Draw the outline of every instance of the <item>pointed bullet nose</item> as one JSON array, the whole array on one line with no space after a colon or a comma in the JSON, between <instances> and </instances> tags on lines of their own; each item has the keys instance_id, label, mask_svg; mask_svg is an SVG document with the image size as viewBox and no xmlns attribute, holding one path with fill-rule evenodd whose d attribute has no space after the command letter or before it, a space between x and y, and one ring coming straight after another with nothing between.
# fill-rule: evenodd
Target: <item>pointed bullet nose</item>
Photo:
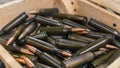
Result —
<instances>
[{"instance_id":1,"label":"pointed bullet nose","mask_svg":"<svg viewBox=\"0 0 120 68\"><path fill-rule=\"evenodd\" d=\"M20 50L23 54L34 55L33 53L26 49L22 48Z\"/></svg>"},{"instance_id":2,"label":"pointed bullet nose","mask_svg":"<svg viewBox=\"0 0 120 68\"><path fill-rule=\"evenodd\" d=\"M62 55L69 57L70 57L72 56L73 55L65 51L62 51Z\"/></svg>"},{"instance_id":3,"label":"pointed bullet nose","mask_svg":"<svg viewBox=\"0 0 120 68\"><path fill-rule=\"evenodd\" d=\"M26 65L30 68L34 68L35 67L36 68L33 62L25 56L21 56L21 58L23 58L26 63Z\"/></svg>"},{"instance_id":4,"label":"pointed bullet nose","mask_svg":"<svg viewBox=\"0 0 120 68\"><path fill-rule=\"evenodd\" d=\"M117 46L107 44L106 47L106 48L111 49L118 49L118 47L115 47Z\"/></svg>"},{"instance_id":5,"label":"pointed bullet nose","mask_svg":"<svg viewBox=\"0 0 120 68\"><path fill-rule=\"evenodd\" d=\"M37 49L34 47L30 45L26 44L26 46L31 52L35 53Z\"/></svg>"},{"instance_id":6,"label":"pointed bullet nose","mask_svg":"<svg viewBox=\"0 0 120 68\"><path fill-rule=\"evenodd\" d=\"M13 44L14 38L15 37L12 37L7 41L6 46L10 45L12 42Z\"/></svg>"}]
</instances>

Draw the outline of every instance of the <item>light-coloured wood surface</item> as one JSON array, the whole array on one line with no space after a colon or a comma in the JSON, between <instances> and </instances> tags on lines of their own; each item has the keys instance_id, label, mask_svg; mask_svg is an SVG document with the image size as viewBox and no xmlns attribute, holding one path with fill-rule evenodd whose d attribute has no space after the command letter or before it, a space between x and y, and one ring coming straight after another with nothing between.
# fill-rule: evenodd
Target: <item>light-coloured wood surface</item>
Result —
<instances>
[{"instance_id":1,"label":"light-coloured wood surface","mask_svg":"<svg viewBox=\"0 0 120 68\"><path fill-rule=\"evenodd\" d=\"M35 10L39 10L41 8L49 8L54 7L53 4L54 4L54 0L27 0L23 1L25 0L20 0L20 1L9 3L3 6L0 6L0 29L6 24L8 23L22 12L24 11L29 12ZM22 68L18 62L16 61L15 60L0 44L0 58L5 64L6 68Z\"/></svg>"},{"instance_id":2,"label":"light-coloured wood surface","mask_svg":"<svg viewBox=\"0 0 120 68\"><path fill-rule=\"evenodd\" d=\"M22 12L24 11L29 12L35 10L39 10L41 8L46 8L55 7L53 6L54 0L26 0L24 1L25 0L18 2L11 5L9 5L4 8L5 7L0 8L0 27L1 25L0 29L7 23L9 22L18 15Z\"/></svg>"},{"instance_id":3,"label":"light-coloured wood surface","mask_svg":"<svg viewBox=\"0 0 120 68\"><path fill-rule=\"evenodd\" d=\"M119 57L114 61L113 62L113 63L106 68L120 68L120 57Z\"/></svg>"},{"instance_id":4,"label":"light-coloured wood surface","mask_svg":"<svg viewBox=\"0 0 120 68\"><path fill-rule=\"evenodd\" d=\"M110 26L116 29L120 32L120 16L116 15L117 14L112 14L112 13L107 11L107 10L104 9L99 6L96 5L92 3L87 0L79 0L78 6L80 6L76 9L78 10L74 13L77 14L87 16L89 18L93 18L97 19L97 20L102 22L108 25L109 26ZM116 24L116 27L113 27L113 24Z\"/></svg>"},{"instance_id":5,"label":"light-coloured wood surface","mask_svg":"<svg viewBox=\"0 0 120 68\"><path fill-rule=\"evenodd\" d=\"M0 47L0 58L4 63L6 68L22 68L20 64L7 52L2 46L1 44Z\"/></svg>"},{"instance_id":6,"label":"light-coloured wood surface","mask_svg":"<svg viewBox=\"0 0 120 68\"><path fill-rule=\"evenodd\" d=\"M118 13L120 13L120 0L89 0L100 5L105 6L103 7L109 8Z\"/></svg>"}]
</instances>

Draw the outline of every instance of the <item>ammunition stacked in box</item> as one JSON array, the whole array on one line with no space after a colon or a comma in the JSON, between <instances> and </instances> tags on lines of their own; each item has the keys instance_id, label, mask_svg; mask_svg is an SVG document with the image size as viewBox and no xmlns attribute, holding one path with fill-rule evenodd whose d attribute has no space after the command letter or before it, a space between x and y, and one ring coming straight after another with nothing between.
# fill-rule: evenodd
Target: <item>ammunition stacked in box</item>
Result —
<instances>
[{"instance_id":1,"label":"ammunition stacked in box","mask_svg":"<svg viewBox=\"0 0 120 68\"><path fill-rule=\"evenodd\" d=\"M3 28L0 32L0 43L4 48L8 50L13 57L25 68L94 68L105 65L107 66L111 63L119 56L120 44L119 40L120 38L120 33L116 30L106 25L105 24L94 19L87 20L87 17L78 15L68 14L59 13L59 10L56 8L43 8L38 11L34 11L30 12L31 15L35 15L34 17L27 19L28 17L27 13L24 12L19 15L12 21L5 26Z\"/></svg>"}]
</instances>

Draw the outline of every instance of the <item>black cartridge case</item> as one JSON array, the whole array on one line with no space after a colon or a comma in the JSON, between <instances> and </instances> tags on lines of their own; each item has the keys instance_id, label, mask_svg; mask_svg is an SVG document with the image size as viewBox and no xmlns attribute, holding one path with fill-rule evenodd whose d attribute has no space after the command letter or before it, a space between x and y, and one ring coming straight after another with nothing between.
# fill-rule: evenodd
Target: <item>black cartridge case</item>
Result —
<instances>
[{"instance_id":1,"label":"black cartridge case","mask_svg":"<svg viewBox=\"0 0 120 68\"><path fill-rule=\"evenodd\" d=\"M99 57L93 61L92 62L91 64L95 67L99 65L104 63L105 61L106 63L106 59L107 60L114 54L116 50L113 50L108 53Z\"/></svg>"},{"instance_id":2,"label":"black cartridge case","mask_svg":"<svg viewBox=\"0 0 120 68\"><path fill-rule=\"evenodd\" d=\"M31 35L35 35L36 33L40 33L39 30L41 26L40 23L37 23L37 27L36 28L31 34Z\"/></svg>"},{"instance_id":3,"label":"black cartridge case","mask_svg":"<svg viewBox=\"0 0 120 68\"><path fill-rule=\"evenodd\" d=\"M120 47L120 40L114 39L113 42L113 44L119 47Z\"/></svg>"},{"instance_id":4,"label":"black cartridge case","mask_svg":"<svg viewBox=\"0 0 120 68\"><path fill-rule=\"evenodd\" d=\"M92 32L87 32L89 33L82 35L84 36L96 39L104 37L108 39L110 42L114 40L113 39L116 37L114 35L105 33Z\"/></svg>"},{"instance_id":5,"label":"black cartridge case","mask_svg":"<svg viewBox=\"0 0 120 68\"><path fill-rule=\"evenodd\" d=\"M37 57L39 57L41 61L43 61L47 64L54 67L60 68L61 63L54 58L50 55L44 52L39 51L41 50L36 50L35 54L39 56Z\"/></svg>"},{"instance_id":6,"label":"black cartridge case","mask_svg":"<svg viewBox=\"0 0 120 68\"><path fill-rule=\"evenodd\" d=\"M56 46L56 39L52 37L48 37L47 40L47 42Z\"/></svg>"},{"instance_id":7,"label":"black cartridge case","mask_svg":"<svg viewBox=\"0 0 120 68\"><path fill-rule=\"evenodd\" d=\"M29 37L26 38L26 43L31 45L41 50L49 52L53 52L55 51L51 49L54 49L54 46L53 45L48 43L41 40L39 40L35 38L29 36Z\"/></svg>"},{"instance_id":8,"label":"black cartridge case","mask_svg":"<svg viewBox=\"0 0 120 68\"><path fill-rule=\"evenodd\" d=\"M101 38L97 40L96 41L89 44L85 47L78 50L74 55L75 56L86 53L87 52L92 52L97 50L102 47L106 47L105 46L107 43L108 39L104 38Z\"/></svg>"},{"instance_id":9,"label":"black cartridge case","mask_svg":"<svg viewBox=\"0 0 120 68\"><path fill-rule=\"evenodd\" d=\"M52 16L54 14L59 13L59 12L58 8L43 8L41 9L40 9L38 14L41 16Z\"/></svg>"},{"instance_id":10,"label":"black cartridge case","mask_svg":"<svg viewBox=\"0 0 120 68\"><path fill-rule=\"evenodd\" d=\"M62 66L62 68L75 68L81 65L89 62L93 60L97 57L103 54L104 54L105 51L98 51L94 52L88 52L84 54L74 57L65 61L63 61Z\"/></svg>"},{"instance_id":11,"label":"black cartridge case","mask_svg":"<svg viewBox=\"0 0 120 68\"><path fill-rule=\"evenodd\" d=\"M6 45L10 45L12 43L16 40L18 40L18 38L21 34L27 25L28 25L32 22L33 22L34 19L32 18L28 20L27 19L26 23L24 23L18 26L18 27L14 33L8 41Z\"/></svg>"},{"instance_id":12,"label":"black cartridge case","mask_svg":"<svg viewBox=\"0 0 120 68\"><path fill-rule=\"evenodd\" d=\"M95 28L89 25L84 25L91 31L97 32L99 31Z\"/></svg>"},{"instance_id":13,"label":"black cartridge case","mask_svg":"<svg viewBox=\"0 0 120 68\"><path fill-rule=\"evenodd\" d=\"M42 27L41 26L40 31L47 31L45 32L49 35L56 36L66 36L70 33L72 32L70 28L57 27Z\"/></svg>"},{"instance_id":14,"label":"black cartridge case","mask_svg":"<svg viewBox=\"0 0 120 68\"><path fill-rule=\"evenodd\" d=\"M40 40L37 39L29 36L29 37L26 38L26 43L31 45L43 51L45 51L49 53L60 54L64 56L71 56L71 54L67 52L57 48L53 45L44 41Z\"/></svg>"},{"instance_id":15,"label":"black cartridge case","mask_svg":"<svg viewBox=\"0 0 120 68\"><path fill-rule=\"evenodd\" d=\"M72 40L62 39L63 38L58 39L60 38L56 39L52 38L53 37L48 37L47 41L52 44L57 46L59 48L70 49L74 49L72 50L76 49L81 48L87 45L86 43L76 41Z\"/></svg>"},{"instance_id":16,"label":"black cartridge case","mask_svg":"<svg viewBox=\"0 0 120 68\"><path fill-rule=\"evenodd\" d=\"M37 24L33 22L34 23L29 24L21 34L18 39L20 40L21 39L25 38L26 35L30 35L30 33L31 33L36 29L37 25Z\"/></svg>"},{"instance_id":17,"label":"black cartridge case","mask_svg":"<svg viewBox=\"0 0 120 68\"><path fill-rule=\"evenodd\" d=\"M107 66L113 62L114 60L120 56L120 48L117 50L116 51L104 64Z\"/></svg>"},{"instance_id":18,"label":"black cartridge case","mask_svg":"<svg viewBox=\"0 0 120 68\"><path fill-rule=\"evenodd\" d=\"M64 24L60 23L60 22L49 19L41 16L37 16L35 20L37 21L35 22L41 22L39 23L43 26L59 26L64 27Z\"/></svg>"},{"instance_id":19,"label":"black cartridge case","mask_svg":"<svg viewBox=\"0 0 120 68\"><path fill-rule=\"evenodd\" d=\"M22 23L24 23L24 22L28 17L28 15L24 12L22 13L14 19L9 23L2 28L0 34L1 35L9 33L11 31Z\"/></svg>"},{"instance_id":20,"label":"black cartridge case","mask_svg":"<svg viewBox=\"0 0 120 68\"><path fill-rule=\"evenodd\" d=\"M72 49L78 49L86 46L88 44L85 43L72 40L62 39L57 39L56 42L57 47L61 48Z\"/></svg>"},{"instance_id":21,"label":"black cartridge case","mask_svg":"<svg viewBox=\"0 0 120 68\"><path fill-rule=\"evenodd\" d=\"M117 39L120 39L120 33L115 29L106 25L103 23L94 19L91 19L88 23L88 25L92 26L93 27L94 27L100 31L104 32L115 35Z\"/></svg>"},{"instance_id":22,"label":"black cartridge case","mask_svg":"<svg viewBox=\"0 0 120 68\"><path fill-rule=\"evenodd\" d=\"M21 47L20 47L14 43L12 45L6 46L6 43L7 41L1 38L0 39L0 45L1 43L3 47L8 50L21 53L20 51Z\"/></svg>"},{"instance_id":23,"label":"black cartridge case","mask_svg":"<svg viewBox=\"0 0 120 68\"><path fill-rule=\"evenodd\" d=\"M68 39L70 39L78 41L85 43L90 43L96 40L94 40L94 39L86 37L73 33L68 35Z\"/></svg>"},{"instance_id":24,"label":"black cartridge case","mask_svg":"<svg viewBox=\"0 0 120 68\"><path fill-rule=\"evenodd\" d=\"M77 28L83 28L87 30L88 31L89 31L91 30L86 27L75 22L71 21L67 19L63 19L63 21L62 22L67 25Z\"/></svg>"},{"instance_id":25,"label":"black cartridge case","mask_svg":"<svg viewBox=\"0 0 120 68\"><path fill-rule=\"evenodd\" d=\"M32 35L32 37L43 40L46 40L48 37L47 33L45 32L47 31L43 31L34 35Z\"/></svg>"},{"instance_id":26,"label":"black cartridge case","mask_svg":"<svg viewBox=\"0 0 120 68\"><path fill-rule=\"evenodd\" d=\"M54 14L53 17L56 18L64 19L68 19L72 21L79 22L81 24L85 24L87 22L87 18L84 16L73 15L69 14L57 13L58 14Z\"/></svg>"},{"instance_id":27,"label":"black cartridge case","mask_svg":"<svg viewBox=\"0 0 120 68\"><path fill-rule=\"evenodd\" d=\"M35 67L40 68L53 68L49 66L38 62L34 64L37 66Z\"/></svg>"}]
</instances>

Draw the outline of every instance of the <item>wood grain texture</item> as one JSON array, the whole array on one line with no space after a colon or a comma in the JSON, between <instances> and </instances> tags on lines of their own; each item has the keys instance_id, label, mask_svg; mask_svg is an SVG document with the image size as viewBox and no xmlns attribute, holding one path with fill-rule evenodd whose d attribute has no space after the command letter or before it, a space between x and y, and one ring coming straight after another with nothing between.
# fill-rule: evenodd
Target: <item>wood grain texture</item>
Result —
<instances>
[{"instance_id":1,"label":"wood grain texture","mask_svg":"<svg viewBox=\"0 0 120 68\"><path fill-rule=\"evenodd\" d=\"M22 12L24 11L29 12L35 10L39 10L41 8L48 8L53 7L54 0L26 0L24 1L20 1L18 4L18 2L11 5L5 6L7 7L0 8L0 14L1 12L0 17L0 27L1 25L0 29L6 24L8 23L18 15Z\"/></svg>"},{"instance_id":2,"label":"wood grain texture","mask_svg":"<svg viewBox=\"0 0 120 68\"><path fill-rule=\"evenodd\" d=\"M102 22L108 25L109 26L110 26L116 29L120 32L120 16L119 16L115 14L113 14L104 9L99 6L96 5L92 3L87 0L79 0L78 6L80 7L76 9L78 9L75 14L83 15L88 17L89 18L93 18L97 19L97 20ZM116 24L116 27L113 27L113 24Z\"/></svg>"},{"instance_id":3,"label":"wood grain texture","mask_svg":"<svg viewBox=\"0 0 120 68\"><path fill-rule=\"evenodd\" d=\"M71 14L75 14L75 12L79 9L77 8L81 7L76 4L80 1L76 0L61 0L63 4L64 4L67 11L67 13Z\"/></svg>"},{"instance_id":4,"label":"wood grain texture","mask_svg":"<svg viewBox=\"0 0 120 68\"><path fill-rule=\"evenodd\" d=\"M39 10L41 8L50 8L55 6L53 6L54 0L26 0L24 1L25 0L18 2L14 2L14 3L1 8L0 9L0 27L1 25L0 29L6 24L8 23L17 16L24 11L29 12L35 10ZM22 68L20 65L8 52L0 45L0 58L5 64L6 68Z\"/></svg>"},{"instance_id":5,"label":"wood grain texture","mask_svg":"<svg viewBox=\"0 0 120 68\"><path fill-rule=\"evenodd\" d=\"M118 13L120 13L120 0L89 0L100 5L105 6L103 7L109 8Z\"/></svg>"},{"instance_id":6,"label":"wood grain texture","mask_svg":"<svg viewBox=\"0 0 120 68\"><path fill-rule=\"evenodd\" d=\"M2 46L0 43L0 58L4 63L6 68L22 68L20 64L7 52Z\"/></svg>"},{"instance_id":7,"label":"wood grain texture","mask_svg":"<svg viewBox=\"0 0 120 68\"><path fill-rule=\"evenodd\" d=\"M107 67L108 68L120 68L120 57L119 57L114 61L112 61L114 62Z\"/></svg>"}]
</instances>

